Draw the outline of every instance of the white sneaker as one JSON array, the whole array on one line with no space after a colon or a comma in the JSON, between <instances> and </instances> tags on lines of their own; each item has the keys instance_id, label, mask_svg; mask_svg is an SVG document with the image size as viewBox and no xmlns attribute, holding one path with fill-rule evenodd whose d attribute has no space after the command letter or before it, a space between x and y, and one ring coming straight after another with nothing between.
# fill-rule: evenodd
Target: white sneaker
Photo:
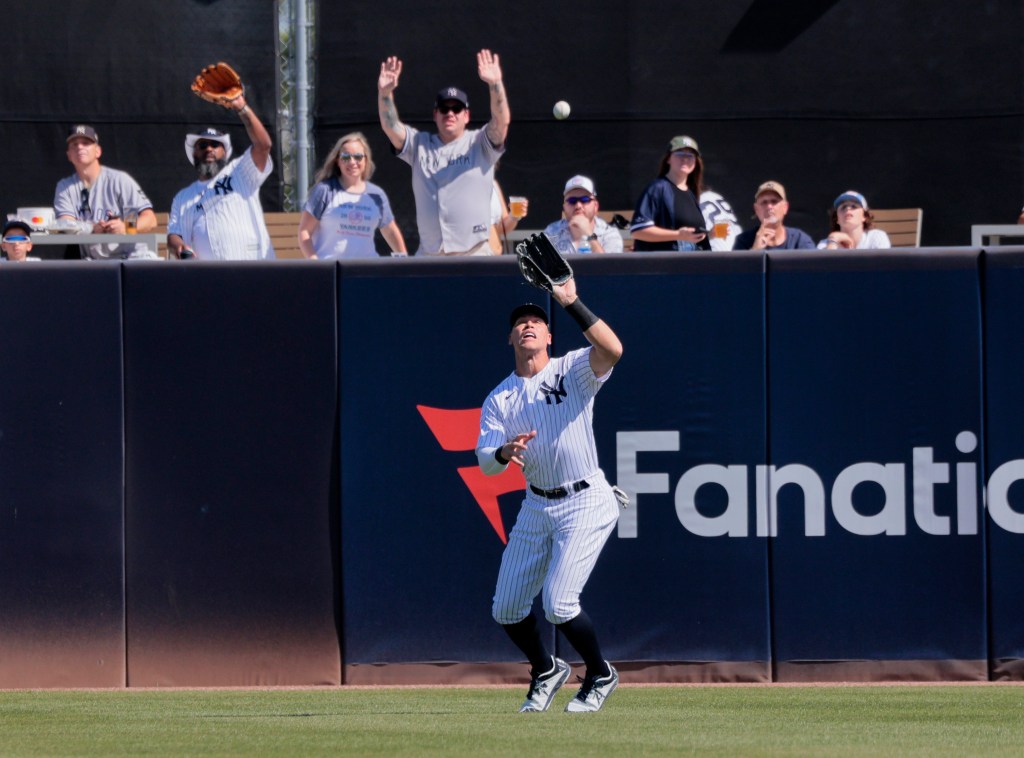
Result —
<instances>
[{"instance_id":1,"label":"white sneaker","mask_svg":"<svg viewBox=\"0 0 1024 758\"><path fill-rule=\"evenodd\" d=\"M584 678L582 686L576 695L566 706L565 711L572 713L594 712L598 711L617 686L619 679L618 671L608 662L610 674L604 677L592 678L588 676Z\"/></svg>"},{"instance_id":2,"label":"white sneaker","mask_svg":"<svg viewBox=\"0 0 1024 758\"><path fill-rule=\"evenodd\" d=\"M526 699L519 711L520 713L531 712L543 712L548 709L556 693L570 676L571 668L563 659L553 657L554 664L551 670L532 678Z\"/></svg>"}]
</instances>

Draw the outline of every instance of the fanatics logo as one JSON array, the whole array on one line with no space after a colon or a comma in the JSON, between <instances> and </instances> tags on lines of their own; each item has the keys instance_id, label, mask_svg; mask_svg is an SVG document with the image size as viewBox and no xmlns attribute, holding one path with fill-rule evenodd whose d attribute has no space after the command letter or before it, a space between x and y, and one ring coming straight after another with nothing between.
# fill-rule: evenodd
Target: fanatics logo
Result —
<instances>
[{"instance_id":1,"label":"fanatics logo","mask_svg":"<svg viewBox=\"0 0 1024 758\"><path fill-rule=\"evenodd\" d=\"M503 544L508 542L497 497L508 493L525 490L526 482L519 466L511 465L502 473L494 476L485 475L474 460L473 465L460 467L456 470ZM450 410L417 405L417 409L444 451L474 451L479 433L481 409Z\"/></svg>"}]
</instances>

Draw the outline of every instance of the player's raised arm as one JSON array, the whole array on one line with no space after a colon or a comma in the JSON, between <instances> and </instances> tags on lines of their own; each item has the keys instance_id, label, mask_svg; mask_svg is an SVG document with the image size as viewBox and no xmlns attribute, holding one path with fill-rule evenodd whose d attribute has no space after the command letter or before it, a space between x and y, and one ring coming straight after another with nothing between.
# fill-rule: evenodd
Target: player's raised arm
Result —
<instances>
[{"instance_id":1,"label":"player's raised arm","mask_svg":"<svg viewBox=\"0 0 1024 758\"><path fill-rule=\"evenodd\" d=\"M406 137L406 127L399 119L394 100L394 91L397 87L402 69L402 61L395 56L390 56L381 65L380 75L378 81L378 107L380 122L383 130L396 150L402 150Z\"/></svg>"},{"instance_id":2,"label":"player's raised arm","mask_svg":"<svg viewBox=\"0 0 1024 758\"><path fill-rule=\"evenodd\" d=\"M488 85L490 104L491 118L486 128L488 138L494 147L500 147L505 143L511 118L507 97L503 83L502 72L498 55L492 54L490 50L483 49L477 54L478 72L480 79Z\"/></svg>"},{"instance_id":3,"label":"player's raised arm","mask_svg":"<svg viewBox=\"0 0 1024 758\"><path fill-rule=\"evenodd\" d=\"M593 314L583 303L577 295L575 279L571 278L563 284L553 286L553 297L579 325L583 329L584 335L593 346L590 356L591 367L597 377L604 376L619 360L623 353L623 345L615 333L607 323Z\"/></svg>"}]
</instances>

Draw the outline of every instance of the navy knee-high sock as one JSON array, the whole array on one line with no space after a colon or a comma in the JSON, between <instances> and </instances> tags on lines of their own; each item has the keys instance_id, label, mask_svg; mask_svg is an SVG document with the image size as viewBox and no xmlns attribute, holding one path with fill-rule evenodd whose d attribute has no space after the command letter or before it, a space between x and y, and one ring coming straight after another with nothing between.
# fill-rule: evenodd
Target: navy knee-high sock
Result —
<instances>
[{"instance_id":1,"label":"navy knee-high sock","mask_svg":"<svg viewBox=\"0 0 1024 758\"><path fill-rule=\"evenodd\" d=\"M524 654L530 662L533 674L541 674L550 670L553 664L552 657L540 636L536 618L532 610L529 615L521 621L513 624L502 624L503 628L513 642Z\"/></svg>"},{"instance_id":2,"label":"navy knee-high sock","mask_svg":"<svg viewBox=\"0 0 1024 758\"><path fill-rule=\"evenodd\" d=\"M600 648L592 622L586 612L581 610L577 616L569 621L556 626L582 658L586 666L587 674L594 677L606 676L610 673Z\"/></svg>"}]
</instances>

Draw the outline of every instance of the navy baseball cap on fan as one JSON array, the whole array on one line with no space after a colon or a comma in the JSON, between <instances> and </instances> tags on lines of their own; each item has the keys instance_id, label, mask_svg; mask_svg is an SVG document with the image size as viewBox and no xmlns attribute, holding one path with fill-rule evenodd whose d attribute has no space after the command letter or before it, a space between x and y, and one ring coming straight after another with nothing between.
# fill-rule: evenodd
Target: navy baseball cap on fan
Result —
<instances>
[{"instance_id":1,"label":"navy baseball cap on fan","mask_svg":"<svg viewBox=\"0 0 1024 758\"><path fill-rule=\"evenodd\" d=\"M191 164L195 166L194 146L201 140L208 140L218 142L224 146L225 152L225 161L230 160L232 153L232 148L230 136L211 127L205 129L199 133L191 133L186 136L185 145L186 156Z\"/></svg>"},{"instance_id":2,"label":"navy baseball cap on fan","mask_svg":"<svg viewBox=\"0 0 1024 758\"><path fill-rule=\"evenodd\" d=\"M516 323L521 317L530 315L539 317L545 324L549 324L549 320L547 312L541 306L531 303L526 303L515 308L511 313L509 319L509 323L510 329L514 327Z\"/></svg>"},{"instance_id":3,"label":"navy baseball cap on fan","mask_svg":"<svg viewBox=\"0 0 1024 758\"><path fill-rule=\"evenodd\" d=\"M31 238L32 230L31 226L26 222L20 219L12 219L4 225L1 236L5 237L10 230L14 229L18 229L24 232L27 237Z\"/></svg>"},{"instance_id":4,"label":"navy baseball cap on fan","mask_svg":"<svg viewBox=\"0 0 1024 758\"><path fill-rule=\"evenodd\" d=\"M446 87L439 91L436 98L435 107L442 105L445 101L456 101L462 104L465 108L469 108L468 98L465 92L455 87Z\"/></svg>"},{"instance_id":5,"label":"navy baseball cap on fan","mask_svg":"<svg viewBox=\"0 0 1024 758\"><path fill-rule=\"evenodd\" d=\"M98 135L92 126L83 124L79 124L71 127L65 142L69 142L74 139L79 137L88 139L95 143L99 143Z\"/></svg>"}]
</instances>

